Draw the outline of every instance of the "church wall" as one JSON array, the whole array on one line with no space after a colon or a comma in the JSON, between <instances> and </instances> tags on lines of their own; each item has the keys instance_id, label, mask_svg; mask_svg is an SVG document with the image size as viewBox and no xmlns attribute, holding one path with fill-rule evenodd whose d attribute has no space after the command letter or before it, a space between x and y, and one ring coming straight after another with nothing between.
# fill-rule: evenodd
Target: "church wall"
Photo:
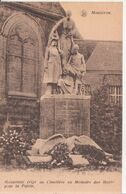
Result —
<instances>
[{"instance_id":1,"label":"church wall","mask_svg":"<svg viewBox=\"0 0 126 194\"><path fill-rule=\"evenodd\" d=\"M47 40L52 27L55 23L57 19L52 19L48 17L41 16L34 14L34 11L29 11L8 6L10 4L4 3L0 5L0 130L2 130L4 123L8 120L12 124L26 124L32 119L37 116L38 121L39 123L39 100L42 93L42 87L43 65L45 50L47 44ZM19 75L20 67L20 59L15 55L19 55L17 53L19 46L21 45L16 42L15 47L11 48L11 41L9 41L10 34L12 31L11 38L15 36L13 30L14 25L19 25L19 29L21 23L22 33L25 32L25 37L28 29L23 29L23 23L26 22L35 32L37 41L34 41L36 44L36 56L34 56L31 66L27 64L31 64L25 59L23 63L26 64L24 71L25 75L25 79L23 87L25 92L21 93L19 88L21 87L19 83L21 79ZM34 73L32 76L32 71L34 63L33 60L37 61L37 69L35 72L35 93L31 95L29 90L28 92L28 88L32 87L31 84ZM31 52L31 46L26 46L26 50L25 53ZM16 77L12 74L15 70ZM10 49L8 52L9 44L10 45ZM10 77L8 80L8 76L7 71ZM8 69L13 66L14 68ZM32 37L27 37L30 39ZM15 65L13 62L14 59ZM11 86L9 85L11 82ZM38 40L38 46L37 44ZM34 43L29 43L32 44Z\"/></svg>"}]
</instances>

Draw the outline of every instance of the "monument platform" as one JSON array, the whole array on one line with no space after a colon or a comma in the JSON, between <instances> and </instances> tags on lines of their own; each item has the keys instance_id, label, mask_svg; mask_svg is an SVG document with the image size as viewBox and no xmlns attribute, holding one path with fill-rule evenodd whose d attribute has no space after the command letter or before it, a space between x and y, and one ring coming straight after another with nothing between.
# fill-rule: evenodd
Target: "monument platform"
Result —
<instances>
[{"instance_id":1,"label":"monument platform","mask_svg":"<svg viewBox=\"0 0 126 194\"><path fill-rule=\"evenodd\" d=\"M47 138L57 133L59 134L63 134L65 137L69 137L75 135L85 135L90 136L90 96L69 95L44 95L41 97L40 106L40 138Z\"/></svg>"}]
</instances>

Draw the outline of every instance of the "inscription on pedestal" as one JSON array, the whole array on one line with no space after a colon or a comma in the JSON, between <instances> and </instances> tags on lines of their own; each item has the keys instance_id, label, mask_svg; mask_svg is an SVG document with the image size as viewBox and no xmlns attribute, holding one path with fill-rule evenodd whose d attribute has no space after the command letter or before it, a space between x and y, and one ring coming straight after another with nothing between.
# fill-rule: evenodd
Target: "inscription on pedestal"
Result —
<instances>
[{"instance_id":1,"label":"inscription on pedestal","mask_svg":"<svg viewBox=\"0 0 126 194\"><path fill-rule=\"evenodd\" d=\"M88 117L91 115L87 115L85 114L86 112L84 104L84 101L79 99L64 99L64 100L63 104L61 99L56 99L55 106L55 133L64 133L65 136L77 135L81 135L85 133L87 131L88 133L89 129L89 126L85 123L86 121L84 117Z\"/></svg>"},{"instance_id":2,"label":"inscription on pedestal","mask_svg":"<svg viewBox=\"0 0 126 194\"><path fill-rule=\"evenodd\" d=\"M90 134L90 98L85 97L77 98L76 96L69 98L62 96L64 97L59 96L61 97L44 98L41 102L41 137L48 137L54 134L58 133L62 134L67 137L74 135L80 135L84 134L89 136Z\"/></svg>"}]
</instances>

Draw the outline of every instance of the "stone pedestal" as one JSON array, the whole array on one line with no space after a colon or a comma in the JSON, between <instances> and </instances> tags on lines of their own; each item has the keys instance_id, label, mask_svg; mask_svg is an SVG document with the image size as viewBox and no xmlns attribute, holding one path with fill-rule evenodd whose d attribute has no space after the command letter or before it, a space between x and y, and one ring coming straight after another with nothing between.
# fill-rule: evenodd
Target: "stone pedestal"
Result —
<instances>
[{"instance_id":1,"label":"stone pedestal","mask_svg":"<svg viewBox=\"0 0 126 194\"><path fill-rule=\"evenodd\" d=\"M72 136L75 135L85 135L90 136L90 96L86 96L68 95L45 95L41 97L40 110L40 138L47 138L57 133L62 134L66 137Z\"/></svg>"}]
</instances>

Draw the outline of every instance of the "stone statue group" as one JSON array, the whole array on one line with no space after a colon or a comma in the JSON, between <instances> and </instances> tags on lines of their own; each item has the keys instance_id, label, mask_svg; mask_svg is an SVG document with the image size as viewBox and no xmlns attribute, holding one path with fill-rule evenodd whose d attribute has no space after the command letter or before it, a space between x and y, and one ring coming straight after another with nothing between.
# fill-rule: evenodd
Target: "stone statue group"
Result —
<instances>
[{"instance_id":1,"label":"stone statue group","mask_svg":"<svg viewBox=\"0 0 126 194\"><path fill-rule=\"evenodd\" d=\"M43 82L47 84L46 92L47 96L49 94L72 94L81 95L82 87L84 80L84 76L86 72L86 67L84 57L83 55L79 53L79 47L76 43L75 45L73 38L76 32L75 22L71 19L71 12L67 10L66 16L57 23L52 30L51 35L50 33L48 44L46 50L44 65L44 78Z\"/></svg>"}]
</instances>

